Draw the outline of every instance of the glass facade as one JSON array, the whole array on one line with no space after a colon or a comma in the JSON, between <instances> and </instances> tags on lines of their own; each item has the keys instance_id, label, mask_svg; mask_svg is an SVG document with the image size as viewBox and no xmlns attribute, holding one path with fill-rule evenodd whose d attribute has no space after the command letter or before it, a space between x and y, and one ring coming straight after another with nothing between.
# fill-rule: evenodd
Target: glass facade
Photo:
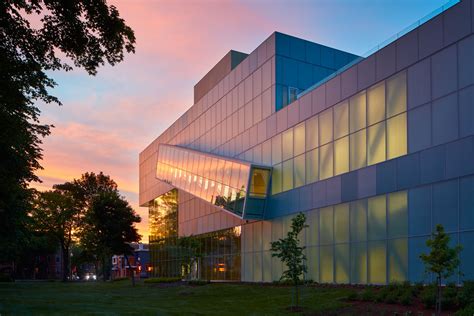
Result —
<instances>
[{"instance_id":1,"label":"glass facade","mask_svg":"<svg viewBox=\"0 0 474 316\"><path fill-rule=\"evenodd\" d=\"M273 177L272 195L331 177L405 155L408 151L407 144L407 105L406 72L402 71L388 79L360 92L296 126L274 136L271 141L272 151L272 162L275 168L283 169L281 176ZM289 172L291 164L295 166L294 172ZM300 175L305 173L304 182ZM306 145L303 151L302 144Z\"/></svg>"},{"instance_id":2,"label":"glass facade","mask_svg":"<svg viewBox=\"0 0 474 316\"><path fill-rule=\"evenodd\" d=\"M166 145L160 145L158 157L156 176L157 178L204 200L212 204L223 208L239 216L244 217L244 209L247 192L247 186L250 180L251 190L251 198L265 198L268 188L271 169L262 167L254 167L250 164L203 153L179 147ZM246 203L252 208L247 211L253 215L259 216L263 211L264 204ZM249 180L252 169L252 176Z\"/></svg>"}]
</instances>

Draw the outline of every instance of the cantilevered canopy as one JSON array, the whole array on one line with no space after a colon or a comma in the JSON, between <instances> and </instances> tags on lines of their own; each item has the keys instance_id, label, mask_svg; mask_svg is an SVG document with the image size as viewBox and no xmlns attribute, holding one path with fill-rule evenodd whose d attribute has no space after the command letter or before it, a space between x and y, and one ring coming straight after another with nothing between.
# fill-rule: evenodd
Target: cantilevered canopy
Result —
<instances>
[{"instance_id":1,"label":"cantilevered canopy","mask_svg":"<svg viewBox=\"0 0 474 316\"><path fill-rule=\"evenodd\" d=\"M271 176L271 167L261 166L237 160L170 145L160 144L159 146L156 177L161 180L204 200L222 208L243 219L262 219Z\"/></svg>"}]
</instances>

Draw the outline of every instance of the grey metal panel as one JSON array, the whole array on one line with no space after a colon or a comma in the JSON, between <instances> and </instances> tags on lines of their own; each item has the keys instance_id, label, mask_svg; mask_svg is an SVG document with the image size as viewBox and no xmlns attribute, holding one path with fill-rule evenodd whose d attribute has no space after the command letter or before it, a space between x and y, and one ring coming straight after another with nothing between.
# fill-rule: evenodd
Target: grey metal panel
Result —
<instances>
[{"instance_id":1,"label":"grey metal panel","mask_svg":"<svg viewBox=\"0 0 474 316\"><path fill-rule=\"evenodd\" d=\"M463 137L469 135L474 135L474 86L469 87L464 89L459 92L459 100L460 122L460 136Z\"/></svg>"},{"instance_id":2,"label":"grey metal panel","mask_svg":"<svg viewBox=\"0 0 474 316\"><path fill-rule=\"evenodd\" d=\"M291 127L297 124L299 121L300 101L298 100L289 105L287 108L288 114L288 127Z\"/></svg>"},{"instance_id":3,"label":"grey metal panel","mask_svg":"<svg viewBox=\"0 0 474 316\"><path fill-rule=\"evenodd\" d=\"M336 76L336 77L330 80L326 83L326 107L331 106L335 104L341 100L341 96L340 94L341 90L340 81L341 76Z\"/></svg>"},{"instance_id":4,"label":"grey metal panel","mask_svg":"<svg viewBox=\"0 0 474 316\"><path fill-rule=\"evenodd\" d=\"M320 112L326 108L326 84L324 84L317 88L311 92L312 96L312 115L316 114Z\"/></svg>"},{"instance_id":5,"label":"grey metal panel","mask_svg":"<svg viewBox=\"0 0 474 316\"><path fill-rule=\"evenodd\" d=\"M299 120L301 121L306 119L310 117L312 113L312 93L308 93L299 99L300 106L299 113Z\"/></svg>"},{"instance_id":6,"label":"grey metal panel","mask_svg":"<svg viewBox=\"0 0 474 316\"><path fill-rule=\"evenodd\" d=\"M461 1L461 2L445 12L444 15L444 45L448 45L458 40L467 35L471 32L471 20L470 16L471 14L470 9L471 4L470 1Z\"/></svg>"},{"instance_id":7,"label":"grey metal panel","mask_svg":"<svg viewBox=\"0 0 474 316\"><path fill-rule=\"evenodd\" d=\"M458 111L457 92L447 96L433 102L432 107L432 115L433 121L432 125L433 133L433 145L441 144L450 141L455 140L458 136Z\"/></svg>"},{"instance_id":8,"label":"grey metal panel","mask_svg":"<svg viewBox=\"0 0 474 316\"><path fill-rule=\"evenodd\" d=\"M409 153L415 152L429 147L432 143L431 138L431 104L426 104L426 105L419 107L408 112L408 149Z\"/></svg>"},{"instance_id":9,"label":"grey metal panel","mask_svg":"<svg viewBox=\"0 0 474 316\"><path fill-rule=\"evenodd\" d=\"M400 70L414 63L418 60L418 30L413 30L396 41L397 70Z\"/></svg>"},{"instance_id":10,"label":"grey metal panel","mask_svg":"<svg viewBox=\"0 0 474 316\"><path fill-rule=\"evenodd\" d=\"M392 43L382 49L376 53L376 81L379 81L387 77L392 74L396 71L396 43Z\"/></svg>"},{"instance_id":11,"label":"grey metal panel","mask_svg":"<svg viewBox=\"0 0 474 316\"><path fill-rule=\"evenodd\" d=\"M321 207L326 205L326 193L327 195L326 181L319 181L313 184L312 185L312 191L313 197L312 201L313 203L313 207L316 208Z\"/></svg>"},{"instance_id":12,"label":"grey metal panel","mask_svg":"<svg viewBox=\"0 0 474 316\"><path fill-rule=\"evenodd\" d=\"M464 138L446 145L446 177L449 178L463 176L474 173L474 137L467 137L469 138Z\"/></svg>"},{"instance_id":13,"label":"grey metal panel","mask_svg":"<svg viewBox=\"0 0 474 316\"><path fill-rule=\"evenodd\" d=\"M327 205L337 204L341 203L341 176L335 176L337 177L333 177L326 180L327 190L326 197L326 201Z\"/></svg>"},{"instance_id":14,"label":"grey metal panel","mask_svg":"<svg viewBox=\"0 0 474 316\"><path fill-rule=\"evenodd\" d=\"M408 69L408 73L407 84L408 85L407 92L408 93L407 100L407 105L409 109L428 102L431 100L431 66L430 59L426 59L422 61L417 63Z\"/></svg>"},{"instance_id":15,"label":"grey metal panel","mask_svg":"<svg viewBox=\"0 0 474 316\"><path fill-rule=\"evenodd\" d=\"M376 165L376 171L377 169L376 177L377 181L376 185L377 189L377 195L395 191L397 190L396 164L396 160L390 160Z\"/></svg>"},{"instance_id":16,"label":"grey metal panel","mask_svg":"<svg viewBox=\"0 0 474 316\"><path fill-rule=\"evenodd\" d=\"M432 78L432 95L435 99L445 95L452 92L457 89L457 48L455 44L445 49L432 56L431 60Z\"/></svg>"},{"instance_id":17,"label":"grey metal panel","mask_svg":"<svg viewBox=\"0 0 474 316\"><path fill-rule=\"evenodd\" d=\"M375 195L376 193L376 166L369 166L371 167L364 168L357 171L358 177L358 185L357 183L358 192L357 194L359 199Z\"/></svg>"},{"instance_id":18,"label":"grey metal panel","mask_svg":"<svg viewBox=\"0 0 474 316\"><path fill-rule=\"evenodd\" d=\"M419 27L419 57L423 58L432 54L436 51L442 48L443 44L443 35L442 14L425 23Z\"/></svg>"},{"instance_id":19,"label":"grey metal panel","mask_svg":"<svg viewBox=\"0 0 474 316\"><path fill-rule=\"evenodd\" d=\"M357 65L358 69L358 90L361 90L366 88L370 86L375 83L375 57L376 56L372 55L367 58L363 60Z\"/></svg>"},{"instance_id":20,"label":"grey metal panel","mask_svg":"<svg viewBox=\"0 0 474 316\"><path fill-rule=\"evenodd\" d=\"M258 142L260 143L264 142L267 138L267 120L262 120L258 125L257 130Z\"/></svg>"},{"instance_id":21,"label":"grey metal panel","mask_svg":"<svg viewBox=\"0 0 474 316\"><path fill-rule=\"evenodd\" d=\"M409 155L400 157L396 160L397 162L397 189L400 190L409 188L414 187L418 185L420 181L420 170L419 153Z\"/></svg>"},{"instance_id":22,"label":"grey metal panel","mask_svg":"<svg viewBox=\"0 0 474 316\"><path fill-rule=\"evenodd\" d=\"M459 88L462 88L466 86L474 83L474 35L471 36L459 42L458 47L458 53L459 75Z\"/></svg>"},{"instance_id":23,"label":"grey metal panel","mask_svg":"<svg viewBox=\"0 0 474 316\"><path fill-rule=\"evenodd\" d=\"M354 66L349 69L341 74L341 98L346 98L356 93L357 91L357 70L358 70L357 66Z\"/></svg>"},{"instance_id":24,"label":"grey metal panel","mask_svg":"<svg viewBox=\"0 0 474 316\"><path fill-rule=\"evenodd\" d=\"M267 138L271 138L272 137L276 134L277 128L277 116L278 115L274 114L267 118L266 130L266 134Z\"/></svg>"},{"instance_id":25,"label":"grey metal panel","mask_svg":"<svg viewBox=\"0 0 474 316\"><path fill-rule=\"evenodd\" d=\"M437 181L441 181L445 178L446 162L446 146L442 144L441 146L433 147L423 151L420 154L420 179L421 183L431 183Z\"/></svg>"},{"instance_id":26,"label":"grey metal panel","mask_svg":"<svg viewBox=\"0 0 474 316\"><path fill-rule=\"evenodd\" d=\"M276 113L277 125L276 132L279 133L287 129L288 127L288 107L286 107Z\"/></svg>"}]
</instances>

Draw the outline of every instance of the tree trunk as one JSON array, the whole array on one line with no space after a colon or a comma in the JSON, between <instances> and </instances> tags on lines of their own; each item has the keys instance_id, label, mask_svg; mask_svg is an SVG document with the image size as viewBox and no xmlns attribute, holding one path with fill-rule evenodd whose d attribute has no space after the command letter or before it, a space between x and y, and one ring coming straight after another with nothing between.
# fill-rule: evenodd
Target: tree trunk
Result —
<instances>
[{"instance_id":1,"label":"tree trunk","mask_svg":"<svg viewBox=\"0 0 474 316\"><path fill-rule=\"evenodd\" d=\"M436 315L441 315L441 282L441 278L439 275L437 278L437 298L436 311Z\"/></svg>"},{"instance_id":2,"label":"tree trunk","mask_svg":"<svg viewBox=\"0 0 474 316\"><path fill-rule=\"evenodd\" d=\"M124 257L125 257L128 268L126 269L129 270L131 273L131 277L132 285L134 288L135 284L135 280L134 271L131 266L127 255L124 255Z\"/></svg>"},{"instance_id":3,"label":"tree trunk","mask_svg":"<svg viewBox=\"0 0 474 316\"><path fill-rule=\"evenodd\" d=\"M62 263L63 261L62 270L62 280L63 282L67 282L68 281L69 269L69 248L65 246L63 246L61 247L62 253Z\"/></svg>"},{"instance_id":4,"label":"tree trunk","mask_svg":"<svg viewBox=\"0 0 474 316\"><path fill-rule=\"evenodd\" d=\"M295 303L296 309L299 305L299 296L298 281L296 281L295 286Z\"/></svg>"}]
</instances>

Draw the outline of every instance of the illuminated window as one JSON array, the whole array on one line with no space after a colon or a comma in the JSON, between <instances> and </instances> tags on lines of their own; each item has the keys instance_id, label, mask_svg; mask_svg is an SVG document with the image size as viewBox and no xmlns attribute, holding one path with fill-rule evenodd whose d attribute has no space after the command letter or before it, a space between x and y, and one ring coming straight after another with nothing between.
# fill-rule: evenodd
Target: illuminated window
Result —
<instances>
[{"instance_id":1,"label":"illuminated window","mask_svg":"<svg viewBox=\"0 0 474 316\"><path fill-rule=\"evenodd\" d=\"M281 134L278 134L272 138L272 164L274 165L280 163L282 160L282 153L281 138Z\"/></svg>"},{"instance_id":2,"label":"illuminated window","mask_svg":"<svg viewBox=\"0 0 474 316\"><path fill-rule=\"evenodd\" d=\"M355 133L350 135L350 170L354 170L365 167L367 163L366 146L366 128Z\"/></svg>"},{"instance_id":3,"label":"illuminated window","mask_svg":"<svg viewBox=\"0 0 474 316\"><path fill-rule=\"evenodd\" d=\"M333 115L332 108L329 109L321 113L319 117L319 126L320 144L322 145L332 141L333 139Z\"/></svg>"},{"instance_id":4,"label":"illuminated window","mask_svg":"<svg viewBox=\"0 0 474 316\"><path fill-rule=\"evenodd\" d=\"M324 283L331 283L334 281L333 274L334 258L333 247L332 245L330 246L321 246L320 249L320 281Z\"/></svg>"},{"instance_id":5,"label":"illuminated window","mask_svg":"<svg viewBox=\"0 0 474 316\"><path fill-rule=\"evenodd\" d=\"M282 165L281 163L274 166L273 165L272 180L272 194L276 194L281 192L282 190Z\"/></svg>"},{"instance_id":6,"label":"illuminated window","mask_svg":"<svg viewBox=\"0 0 474 316\"><path fill-rule=\"evenodd\" d=\"M401 72L386 81L387 91L387 117L391 117L403 112L406 111L406 72Z\"/></svg>"},{"instance_id":7,"label":"illuminated window","mask_svg":"<svg viewBox=\"0 0 474 316\"><path fill-rule=\"evenodd\" d=\"M334 138L337 139L341 137L345 136L348 134L349 126L349 110L347 101L346 101L334 106Z\"/></svg>"},{"instance_id":8,"label":"illuminated window","mask_svg":"<svg viewBox=\"0 0 474 316\"><path fill-rule=\"evenodd\" d=\"M406 236L408 233L407 196L407 191L401 191L388 195L388 234L389 238L396 237Z\"/></svg>"},{"instance_id":9,"label":"illuminated window","mask_svg":"<svg viewBox=\"0 0 474 316\"><path fill-rule=\"evenodd\" d=\"M294 158L294 187L296 188L301 186L305 184L305 154L304 154Z\"/></svg>"},{"instance_id":10,"label":"illuminated window","mask_svg":"<svg viewBox=\"0 0 474 316\"><path fill-rule=\"evenodd\" d=\"M321 244L332 244L334 240L333 233L333 207L326 207L321 209L320 210L320 223L319 227L320 233L320 240Z\"/></svg>"},{"instance_id":11,"label":"illuminated window","mask_svg":"<svg viewBox=\"0 0 474 316\"><path fill-rule=\"evenodd\" d=\"M319 133L318 132L318 116L315 116L306 121L306 150L310 150L315 148L318 147L319 143L318 138Z\"/></svg>"},{"instance_id":12,"label":"illuminated window","mask_svg":"<svg viewBox=\"0 0 474 316\"><path fill-rule=\"evenodd\" d=\"M282 187L282 191L292 190L293 186L293 159L291 159L284 162L283 163L283 178L282 182L283 186Z\"/></svg>"},{"instance_id":13,"label":"illuminated window","mask_svg":"<svg viewBox=\"0 0 474 316\"><path fill-rule=\"evenodd\" d=\"M385 118L385 81L367 90L367 112L368 118L367 116L368 125L372 125L379 122L383 121Z\"/></svg>"},{"instance_id":14,"label":"illuminated window","mask_svg":"<svg viewBox=\"0 0 474 316\"><path fill-rule=\"evenodd\" d=\"M306 153L306 183L311 183L317 181L319 178L319 149L317 148L315 149L310 151Z\"/></svg>"},{"instance_id":15,"label":"illuminated window","mask_svg":"<svg viewBox=\"0 0 474 316\"><path fill-rule=\"evenodd\" d=\"M338 175L349 171L349 138L347 135L346 137L339 139L334 142L334 165L335 175Z\"/></svg>"},{"instance_id":16,"label":"illuminated window","mask_svg":"<svg viewBox=\"0 0 474 316\"><path fill-rule=\"evenodd\" d=\"M367 248L366 243L351 243L351 283L358 284L363 284L367 283Z\"/></svg>"},{"instance_id":17,"label":"illuminated window","mask_svg":"<svg viewBox=\"0 0 474 316\"><path fill-rule=\"evenodd\" d=\"M393 117L387 120L387 159L391 159L407 154L407 117L405 112L403 114Z\"/></svg>"},{"instance_id":18,"label":"illuminated window","mask_svg":"<svg viewBox=\"0 0 474 316\"><path fill-rule=\"evenodd\" d=\"M350 227L351 241L365 241L367 238L367 200L358 200L360 201L350 202Z\"/></svg>"},{"instance_id":19,"label":"illuminated window","mask_svg":"<svg viewBox=\"0 0 474 316\"><path fill-rule=\"evenodd\" d=\"M283 161L293 157L293 129L289 129L282 134L282 146L283 150L282 155L282 159Z\"/></svg>"},{"instance_id":20,"label":"illuminated window","mask_svg":"<svg viewBox=\"0 0 474 316\"><path fill-rule=\"evenodd\" d=\"M350 132L352 133L366 127L366 95L365 91L354 96L350 100Z\"/></svg>"},{"instance_id":21,"label":"illuminated window","mask_svg":"<svg viewBox=\"0 0 474 316\"><path fill-rule=\"evenodd\" d=\"M401 282L407 280L408 272L408 242L406 238L402 239L396 239L388 241L389 270L389 283L394 281Z\"/></svg>"},{"instance_id":22,"label":"illuminated window","mask_svg":"<svg viewBox=\"0 0 474 316\"><path fill-rule=\"evenodd\" d=\"M372 165L384 161L386 156L385 151L386 153L385 138L385 122L381 122L368 128L367 160L368 165Z\"/></svg>"},{"instance_id":23,"label":"illuminated window","mask_svg":"<svg viewBox=\"0 0 474 316\"><path fill-rule=\"evenodd\" d=\"M294 155L297 156L305 152L305 124L304 122L294 127L294 146L293 144L294 151Z\"/></svg>"},{"instance_id":24,"label":"illuminated window","mask_svg":"<svg viewBox=\"0 0 474 316\"><path fill-rule=\"evenodd\" d=\"M335 264L335 283L349 283L350 255L350 249L348 244L339 244L334 246L334 250L335 254L334 258Z\"/></svg>"},{"instance_id":25,"label":"illuminated window","mask_svg":"<svg viewBox=\"0 0 474 316\"><path fill-rule=\"evenodd\" d=\"M386 199L385 195L369 198L368 201L368 236L369 240L378 240L386 238Z\"/></svg>"},{"instance_id":26,"label":"illuminated window","mask_svg":"<svg viewBox=\"0 0 474 316\"><path fill-rule=\"evenodd\" d=\"M329 143L319 148L320 154L319 162L320 164L319 170L320 180L322 180L333 176L333 143Z\"/></svg>"},{"instance_id":27,"label":"illuminated window","mask_svg":"<svg viewBox=\"0 0 474 316\"><path fill-rule=\"evenodd\" d=\"M265 197L267 193L269 178L270 171L266 169L262 169L254 168L253 170L252 168L252 173L249 196L254 197Z\"/></svg>"},{"instance_id":28,"label":"illuminated window","mask_svg":"<svg viewBox=\"0 0 474 316\"><path fill-rule=\"evenodd\" d=\"M376 241L368 243L368 257L369 275L368 282L371 284L386 284L386 241Z\"/></svg>"}]
</instances>

